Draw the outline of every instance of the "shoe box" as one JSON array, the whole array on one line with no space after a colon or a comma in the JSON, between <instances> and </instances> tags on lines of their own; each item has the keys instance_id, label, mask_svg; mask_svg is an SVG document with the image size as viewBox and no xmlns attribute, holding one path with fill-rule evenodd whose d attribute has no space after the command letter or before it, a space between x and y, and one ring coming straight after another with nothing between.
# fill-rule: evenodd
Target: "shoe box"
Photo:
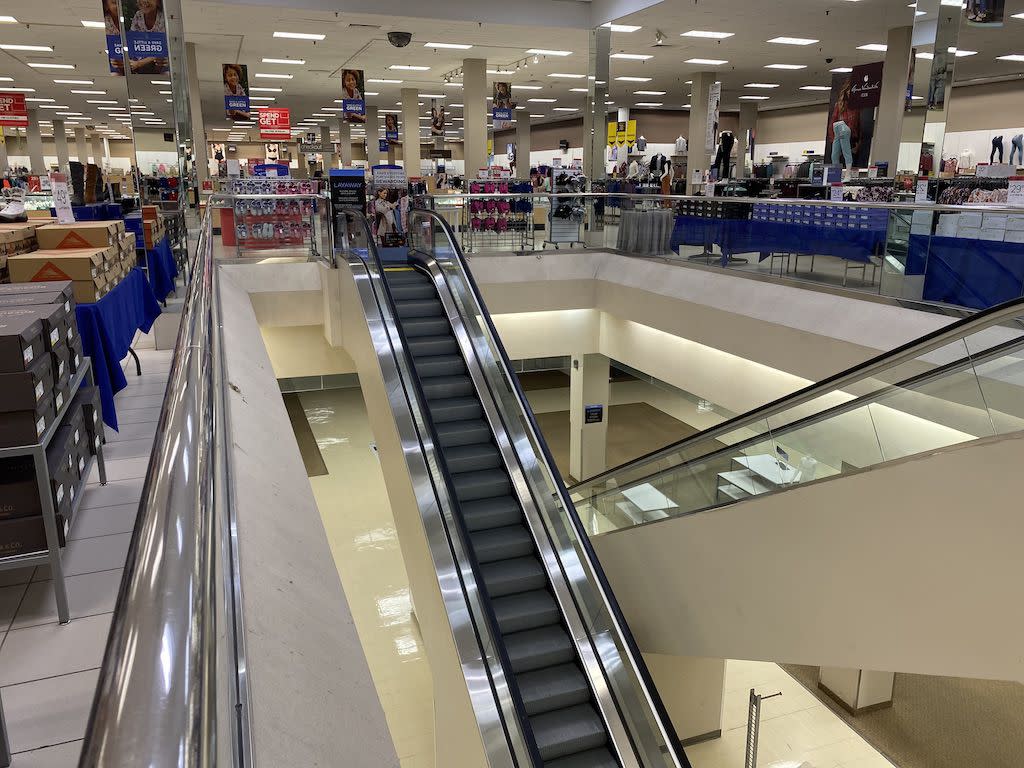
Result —
<instances>
[{"instance_id":1,"label":"shoe box","mask_svg":"<svg viewBox=\"0 0 1024 768\"><path fill-rule=\"evenodd\" d=\"M11 281L17 283L73 280L73 297L77 303L87 303L97 301L109 292L108 269L119 261L119 250L115 245L102 248L40 250L32 253L10 258L8 264Z\"/></svg>"},{"instance_id":2,"label":"shoe box","mask_svg":"<svg viewBox=\"0 0 1024 768\"><path fill-rule=\"evenodd\" d=\"M0 373L0 413L35 410L45 397L53 391L54 379L52 372L52 354L42 354L23 371L17 372Z\"/></svg>"},{"instance_id":3,"label":"shoe box","mask_svg":"<svg viewBox=\"0 0 1024 768\"><path fill-rule=\"evenodd\" d=\"M24 224L0 224L0 279L7 279L7 260L10 257L30 252L37 249L37 241L35 235L35 227Z\"/></svg>"},{"instance_id":4,"label":"shoe box","mask_svg":"<svg viewBox=\"0 0 1024 768\"><path fill-rule=\"evenodd\" d=\"M126 230L133 233L138 241L143 242L146 249L155 248L157 242L164 237L165 231L162 221L159 216L157 206L143 206L140 214L126 216L125 221Z\"/></svg>"},{"instance_id":5,"label":"shoe box","mask_svg":"<svg viewBox=\"0 0 1024 768\"><path fill-rule=\"evenodd\" d=\"M9 308L0 314L0 372L22 372L47 351L46 347L42 320L37 314L6 314L13 308Z\"/></svg>"},{"instance_id":6,"label":"shoe box","mask_svg":"<svg viewBox=\"0 0 1024 768\"><path fill-rule=\"evenodd\" d=\"M100 390L94 386L81 386L73 399L72 408L81 410L85 429L89 438L90 452L95 454L98 445L97 440L102 441L103 435L102 407L100 397Z\"/></svg>"},{"instance_id":7,"label":"shoe box","mask_svg":"<svg viewBox=\"0 0 1024 768\"><path fill-rule=\"evenodd\" d=\"M38 228L36 234L39 250L60 250L64 249L79 250L93 248L104 249L113 246L120 247L120 237L125 231L124 221L119 220L110 221L76 222L72 224L53 224Z\"/></svg>"},{"instance_id":8,"label":"shoe box","mask_svg":"<svg viewBox=\"0 0 1024 768\"><path fill-rule=\"evenodd\" d=\"M70 301L73 297L73 286L71 281L51 281L36 283L16 283L0 284L0 298L19 296L29 296L35 294L58 294L42 298L33 297L32 304L58 303L62 301ZM65 308L70 314L73 307L69 305Z\"/></svg>"}]
</instances>

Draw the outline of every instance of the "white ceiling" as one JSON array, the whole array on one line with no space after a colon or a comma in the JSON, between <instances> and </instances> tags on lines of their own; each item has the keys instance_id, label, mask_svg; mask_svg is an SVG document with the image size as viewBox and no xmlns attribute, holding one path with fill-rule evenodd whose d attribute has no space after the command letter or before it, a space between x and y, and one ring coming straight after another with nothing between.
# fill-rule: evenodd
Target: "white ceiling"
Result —
<instances>
[{"instance_id":1,"label":"white ceiling","mask_svg":"<svg viewBox=\"0 0 1024 768\"><path fill-rule=\"evenodd\" d=\"M368 102L382 109L397 109L401 88L416 88L421 93L447 94L447 104L461 104L461 88L444 86L442 75L460 66L464 58L485 58L489 68L501 68L525 57L528 48L571 50L569 57L545 57L514 74L488 77L541 88L514 92L523 108L516 116L543 115L536 123L573 116L554 108L582 110L585 94L569 90L586 87L587 80L551 77L555 73L587 75L588 30L545 26L542 19L522 26L280 8L183 0L186 39L196 44L204 116L209 138L225 137L222 94L220 63L237 61L249 66L250 86L282 88L280 93L252 93L276 99L262 104L290 107L293 123L339 107L341 68L363 68L367 78L401 79L403 84L367 84ZM829 85L831 68L879 60L884 54L856 49L864 43L884 43L887 29L913 23L914 11L905 0L781 0L775 3L728 0L709 2L668 0L617 21L642 27L638 32L613 32L612 51L653 56L645 61L612 59L609 95L612 107L660 101L665 109L681 109L688 101L688 81L697 70L716 70L723 83L723 108L735 110L740 94L766 95L762 109L821 102L828 93L799 90L803 85ZM0 50L0 75L14 79L0 85L36 88L29 98L50 98L83 116L86 124L106 124L112 133L123 128L100 106L147 112L173 130L167 86L153 84L154 76L131 77L132 96L140 101L128 104L125 79L108 74L102 29L84 28L80 20L100 20L100 0L71 0L57 5L56 0L44 0L14 10L18 24L0 24L0 43L51 45L53 54ZM962 28L959 47L979 54L956 60L956 80L1022 75L1024 64L996 60L999 55L1024 52L1024 21L1008 17L1024 11L1024 0L1007 0L1007 24L1001 29ZM327 38L319 43L273 38L274 30L322 33ZM412 31L413 42L400 50L386 42L387 31ZM721 41L679 36L692 29L734 33ZM811 38L820 42L805 46L766 43L775 36ZM75 64L74 71L31 69L28 61ZM472 44L471 50L437 50L424 47L426 41ZM449 135L458 137L462 108L450 107ZM260 63L263 57L305 59L302 66ZM431 67L423 72L388 70L395 63ZM695 57L727 60L720 66L686 64ZM807 65L797 72L764 68L771 63ZM94 85L58 85L53 79L93 79ZM292 74L288 81L256 78L262 72ZM618 81L619 76L652 77L651 82L637 83ZM779 84L773 89L745 89L752 82ZM105 95L74 95L70 90L105 90ZM666 91L664 96L635 95L636 90ZM42 120L64 110L40 109ZM923 83L928 67L917 66L917 79ZM557 99L554 103L528 103L529 98ZM327 125L338 126L334 117L316 117ZM663 33L665 45L655 46L656 31ZM90 104L87 100L113 100L115 105ZM474 16L474 4L466 2L466 16ZM429 113L429 99L422 99L424 117Z\"/></svg>"}]
</instances>

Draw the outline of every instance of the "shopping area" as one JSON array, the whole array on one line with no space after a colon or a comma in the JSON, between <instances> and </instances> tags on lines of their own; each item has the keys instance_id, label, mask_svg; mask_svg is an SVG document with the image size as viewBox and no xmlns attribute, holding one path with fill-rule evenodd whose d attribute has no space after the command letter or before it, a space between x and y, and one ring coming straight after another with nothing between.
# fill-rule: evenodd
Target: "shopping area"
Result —
<instances>
[{"instance_id":1,"label":"shopping area","mask_svg":"<svg viewBox=\"0 0 1024 768\"><path fill-rule=\"evenodd\" d=\"M487 9L463 3L276 7L245 2L114 0L0 13L0 766L234 765L881 768L1020 765L1024 688L1015 577L1021 531L1012 489L1024 420L1020 375L1024 302L1024 0L783 0L768 13L747 3L543 2Z\"/></svg>"}]
</instances>

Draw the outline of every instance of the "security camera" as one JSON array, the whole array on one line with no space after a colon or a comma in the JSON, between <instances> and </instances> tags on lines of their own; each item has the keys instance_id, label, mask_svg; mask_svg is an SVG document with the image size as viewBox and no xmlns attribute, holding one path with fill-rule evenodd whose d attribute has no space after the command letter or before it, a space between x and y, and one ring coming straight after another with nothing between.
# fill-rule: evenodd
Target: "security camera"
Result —
<instances>
[{"instance_id":1,"label":"security camera","mask_svg":"<svg viewBox=\"0 0 1024 768\"><path fill-rule=\"evenodd\" d=\"M826 57L825 60L826 63L829 64L833 63L834 59L831 57Z\"/></svg>"},{"instance_id":2,"label":"security camera","mask_svg":"<svg viewBox=\"0 0 1024 768\"><path fill-rule=\"evenodd\" d=\"M388 42L393 46L397 48L402 48L407 46L411 42L412 34L407 32L389 32L387 35Z\"/></svg>"}]
</instances>

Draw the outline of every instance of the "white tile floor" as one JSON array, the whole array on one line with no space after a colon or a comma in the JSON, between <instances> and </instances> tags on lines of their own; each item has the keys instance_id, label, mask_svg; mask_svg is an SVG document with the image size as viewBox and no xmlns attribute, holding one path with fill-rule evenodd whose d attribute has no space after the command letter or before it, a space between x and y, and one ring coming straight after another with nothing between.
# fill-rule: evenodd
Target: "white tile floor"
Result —
<instances>
[{"instance_id":1,"label":"white tile floor","mask_svg":"<svg viewBox=\"0 0 1024 768\"><path fill-rule=\"evenodd\" d=\"M48 565L0 574L0 685L15 768L70 768L77 764L120 581L167 381L172 352L154 350L151 338L140 334L134 346L142 364L143 376L137 376L130 356L123 362L129 386L115 396L121 432L106 429L105 455L108 484L102 487L94 464L63 555L72 622L59 626Z\"/></svg>"}]
</instances>

